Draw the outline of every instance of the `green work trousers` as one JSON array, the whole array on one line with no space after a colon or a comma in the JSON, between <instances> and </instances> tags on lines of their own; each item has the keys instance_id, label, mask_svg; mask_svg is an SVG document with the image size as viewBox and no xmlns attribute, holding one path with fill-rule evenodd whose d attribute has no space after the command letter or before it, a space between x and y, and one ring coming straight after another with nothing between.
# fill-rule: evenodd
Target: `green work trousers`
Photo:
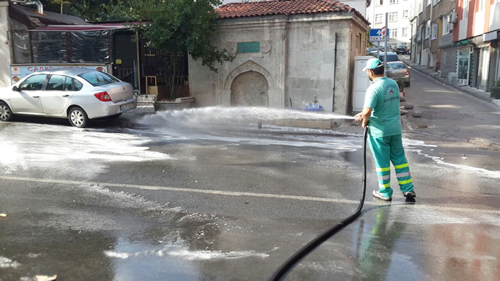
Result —
<instances>
[{"instance_id":1,"label":"green work trousers","mask_svg":"<svg viewBox=\"0 0 500 281\"><path fill-rule=\"evenodd\" d=\"M380 193L388 197L392 197L393 190L390 186L390 162L394 166L399 185L402 192L411 192L414 188L407 160L405 156L404 149L402 143L402 134L392 136L382 137L374 137L369 134L368 142L374 157L377 171L379 188Z\"/></svg>"}]
</instances>

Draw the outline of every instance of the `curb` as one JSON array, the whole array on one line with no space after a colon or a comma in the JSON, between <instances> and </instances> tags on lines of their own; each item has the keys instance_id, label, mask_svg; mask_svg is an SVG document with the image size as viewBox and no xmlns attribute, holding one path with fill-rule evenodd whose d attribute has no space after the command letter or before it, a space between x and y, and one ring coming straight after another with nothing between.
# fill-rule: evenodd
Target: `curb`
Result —
<instances>
[{"instance_id":1,"label":"curb","mask_svg":"<svg viewBox=\"0 0 500 281\"><path fill-rule=\"evenodd\" d=\"M455 85L451 84L446 81L432 75L431 75L415 66L411 63L405 62L407 61L402 61L405 65L410 66L414 70L415 70L421 74L426 75L426 76L431 78L436 81L444 84L453 88L469 95L471 95L479 99L486 101L495 105L500 106L500 101L493 99L492 98L482 94L471 91L467 91L467 90Z\"/></svg>"}]
</instances>

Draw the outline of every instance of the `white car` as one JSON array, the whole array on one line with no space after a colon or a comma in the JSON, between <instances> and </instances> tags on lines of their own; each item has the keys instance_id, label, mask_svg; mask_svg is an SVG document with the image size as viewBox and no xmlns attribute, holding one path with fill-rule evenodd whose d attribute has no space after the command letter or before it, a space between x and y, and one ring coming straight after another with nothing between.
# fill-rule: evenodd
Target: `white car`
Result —
<instances>
[{"instance_id":1,"label":"white car","mask_svg":"<svg viewBox=\"0 0 500 281\"><path fill-rule=\"evenodd\" d=\"M106 117L119 117L121 113L135 109L137 105L137 99L132 85L122 81L106 73L95 70L79 68L64 68L38 72L30 75L16 83L11 87L0 89L0 121L9 121L16 115L25 115L64 118L68 118L72 126L81 128L85 127L90 119Z\"/></svg>"}]
</instances>

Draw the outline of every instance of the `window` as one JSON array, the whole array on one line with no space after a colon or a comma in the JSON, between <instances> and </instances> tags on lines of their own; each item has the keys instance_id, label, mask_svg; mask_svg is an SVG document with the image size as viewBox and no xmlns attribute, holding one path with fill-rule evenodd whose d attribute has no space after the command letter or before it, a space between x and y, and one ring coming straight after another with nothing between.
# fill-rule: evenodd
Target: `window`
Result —
<instances>
[{"instance_id":1,"label":"window","mask_svg":"<svg viewBox=\"0 0 500 281\"><path fill-rule=\"evenodd\" d=\"M20 86L20 90L40 90L42 89L46 79L46 75L33 75L25 80Z\"/></svg>"},{"instance_id":2,"label":"window","mask_svg":"<svg viewBox=\"0 0 500 281\"><path fill-rule=\"evenodd\" d=\"M102 72L96 71L91 71L93 72L89 72L78 75L94 86L99 86L119 82L119 80L110 75L107 74Z\"/></svg>"},{"instance_id":3,"label":"window","mask_svg":"<svg viewBox=\"0 0 500 281\"><path fill-rule=\"evenodd\" d=\"M73 80L74 87L74 91L79 91L83 88L83 84L79 81L75 79L71 79Z\"/></svg>"},{"instance_id":4,"label":"window","mask_svg":"<svg viewBox=\"0 0 500 281\"><path fill-rule=\"evenodd\" d=\"M405 69L405 67L403 63L388 63L387 66L388 69L390 70Z\"/></svg>"},{"instance_id":5,"label":"window","mask_svg":"<svg viewBox=\"0 0 500 281\"><path fill-rule=\"evenodd\" d=\"M383 18L382 20L383 14L376 14L375 17L375 21L376 23L380 23L383 22Z\"/></svg>"},{"instance_id":6,"label":"window","mask_svg":"<svg viewBox=\"0 0 500 281\"><path fill-rule=\"evenodd\" d=\"M390 38L397 38L398 36L397 30L395 27L394 29L390 29Z\"/></svg>"},{"instance_id":7,"label":"window","mask_svg":"<svg viewBox=\"0 0 500 281\"><path fill-rule=\"evenodd\" d=\"M432 24L432 28L431 39L433 40L437 38L438 25L435 23Z\"/></svg>"},{"instance_id":8,"label":"window","mask_svg":"<svg viewBox=\"0 0 500 281\"><path fill-rule=\"evenodd\" d=\"M403 10L403 18L408 18L409 12L408 10Z\"/></svg>"},{"instance_id":9,"label":"window","mask_svg":"<svg viewBox=\"0 0 500 281\"><path fill-rule=\"evenodd\" d=\"M418 3L418 13L421 13L423 10L423 2L422 1L424 0L420 0Z\"/></svg>"},{"instance_id":10,"label":"window","mask_svg":"<svg viewBox=\"0 0 500 281\"><path fill-rule=\"evenodd\" d=\"M389 12L389 16L388 14L389 19L387 19L391 22L399 20L398 19L398 12Z\"/></svg>"},{"instance_id":11,"label":"window","mask_svg":"<svg viewBox=\"0 0 500 281\"><path fill-rule=\"evenodd\" d=\"M463 0L463 17L462 17L463 19L468 18L469 8L469 0Z\"/></svg>"},{"instance_id":12,"label":"window","mask_svg":"<svg viewBox=\"0 0 500 281\"><path fill-rule=\"evenodd\" d=\"M49 79L49 81L47 85L46 90L53 91L63 91L64 89L66 77L64 76L56 75L52 75ZM72 79L67 79L70 80Z\"/></svg>"},{"instance_id":13,"label":"window","mask_svg":"<svg viewBox=\"0 0 500 281\"><path fill-rule=\"evenodd\" d=\"M408 28L402 28L402 37L408 37Z\"/></svg>"},{"instance_id":14,"label":"window","mask_svg":"<svg viewBox=\"0 0 500 281\"><path fill-rule=\"evenodd\" d=\"M430 37L431 29L431 25L430 21L428 21L425 27L425 39L431 38Z\"/></svg>"},{"instance_id":15,"label":"window","mask_svg":"<svg viewBox=\"0 0 500 281\"><path fill-rule=\"evenodd\" d=\"M74 89L72 80L73 80L72 78L68 77L67 76L65 82L64 86L64 90L67 91L73 91Z\"/></svg>"},{"instance_id":16,"label":"window","mask_svg":"<svg viewBox=\"0 0 500 281\"><path fill-rule=\"evenodd\" d=\"M451 15L448 15L443 17L442 30L442 34L445 35L451 32L452 26L449 22L451 19Z\"/></svg>"},{"instance_id":17,"label":"window","mask_svg":"<svg viewBox=\"0 0 500 281\"><path fill-rule=\"evenodd\" d=\"M427 0L427 5L426 3L427 6L431 4L432 0Z\"/></svg>"},{"instance_id":18,"label":"window","mask_svg":"<svg viewBox=\"0 0 500 281\"><path fill-rule=\"evenodd\" d=\"M399 2L399 0L390 0L390 4L398 4Z\"/></svg>"}]
</instances>

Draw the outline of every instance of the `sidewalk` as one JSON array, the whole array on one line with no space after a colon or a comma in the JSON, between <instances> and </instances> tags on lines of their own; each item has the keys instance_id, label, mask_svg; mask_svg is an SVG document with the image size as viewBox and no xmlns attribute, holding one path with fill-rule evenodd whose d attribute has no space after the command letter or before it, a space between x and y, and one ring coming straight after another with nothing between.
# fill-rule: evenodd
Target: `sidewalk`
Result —
<instances>
[{"instance_id":1,"label":"sidewalk","mask_svg":"<svg viewBox=\"0 0 500 281\"><path fill-rule=\"evenodd\" d=\"M500 107L500 99L492 99L490 93L483 90L481 90L468 86L464 86L454 85L448 82L446 78L441 78L438 72L435 72L433 69L413 63L408 56L400 56L400 60L407 65L411 67L411 69L415 70L432 78L437 81L442 83L473 96L478 98L492 103Z\"/></svg>"}]
</instances>

